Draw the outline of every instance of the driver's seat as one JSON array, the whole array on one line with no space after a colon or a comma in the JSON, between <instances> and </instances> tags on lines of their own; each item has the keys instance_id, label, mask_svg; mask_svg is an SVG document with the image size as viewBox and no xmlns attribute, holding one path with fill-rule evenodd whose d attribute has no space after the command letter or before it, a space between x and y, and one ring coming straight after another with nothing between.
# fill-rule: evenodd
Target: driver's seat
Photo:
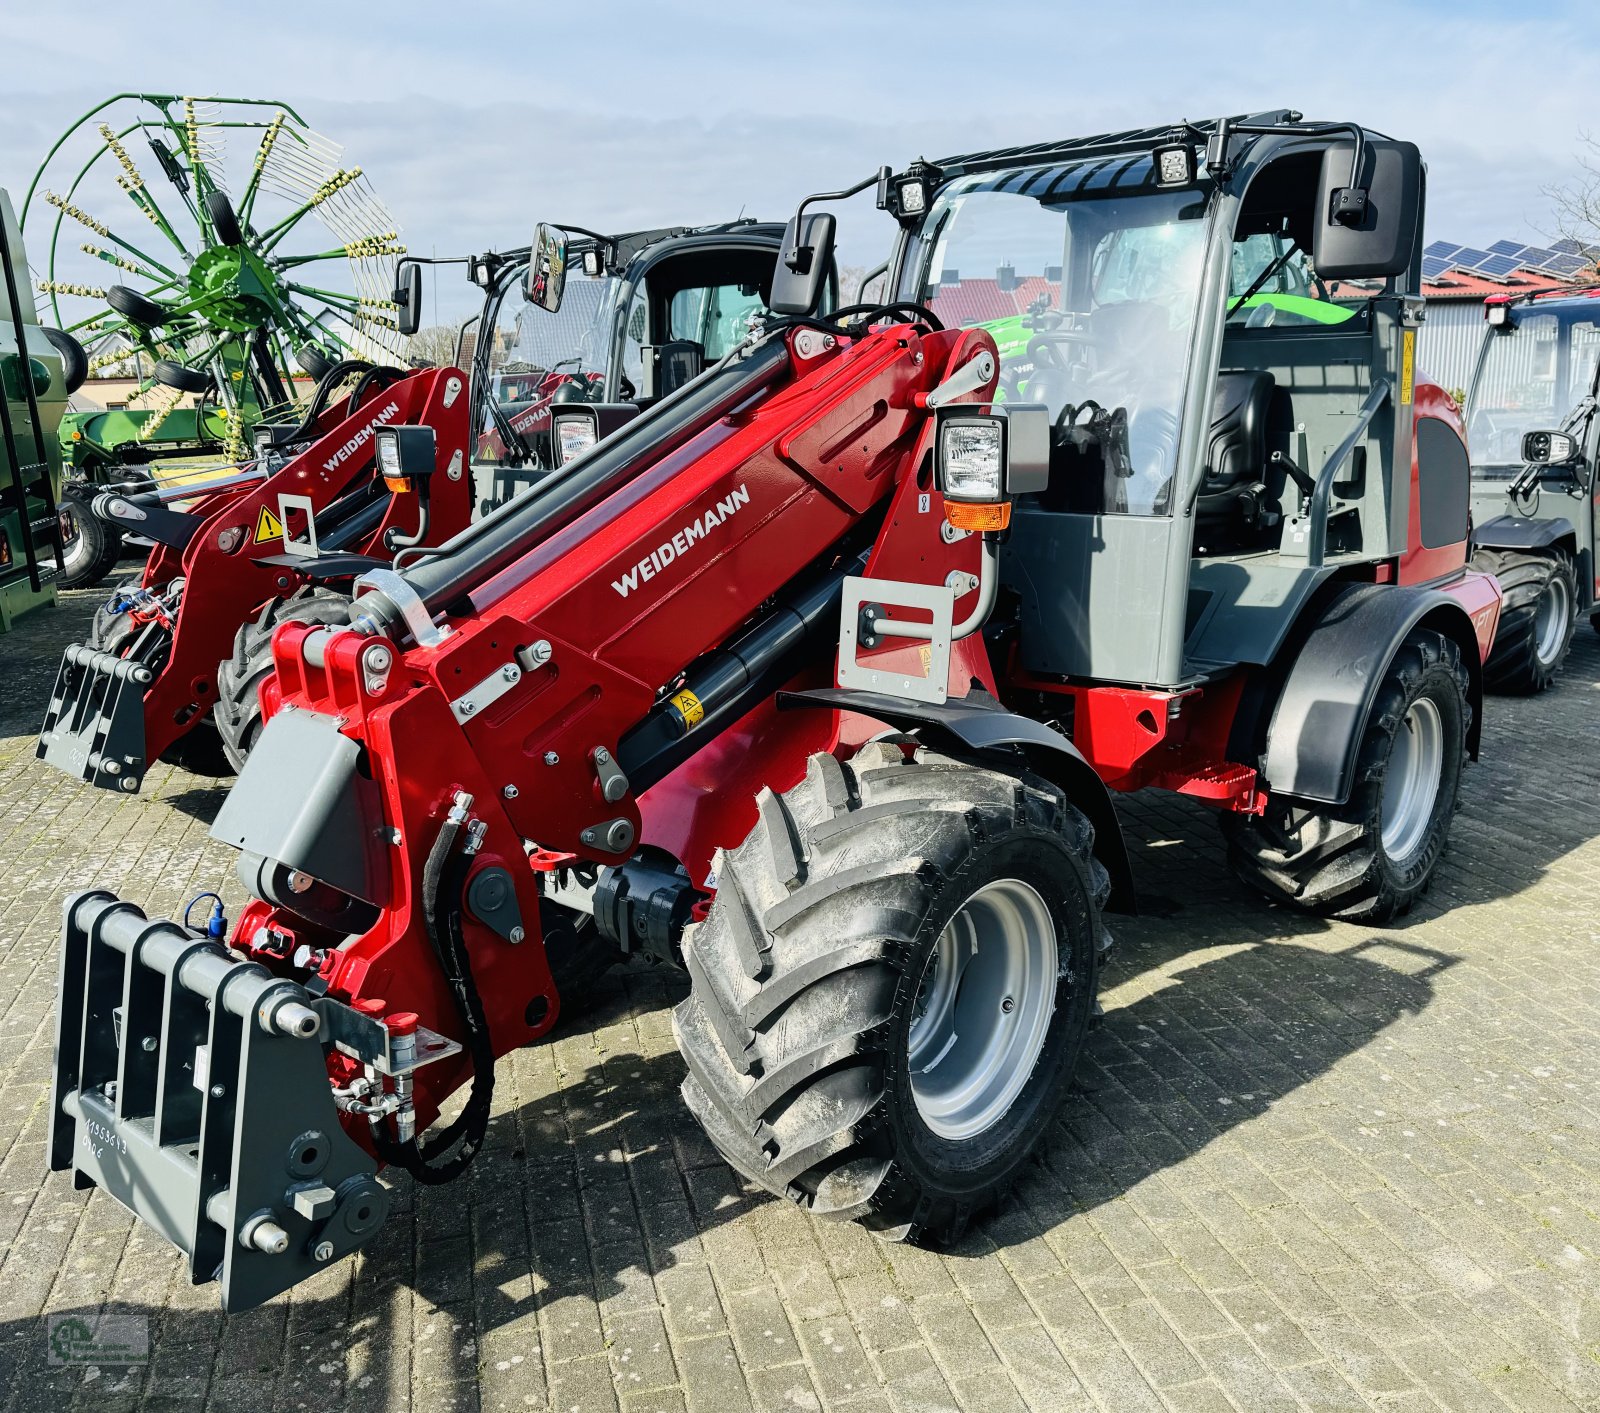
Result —
<instances>
[{"instance_id":1,"label":"driver's seat","mask_svg":"<svg viewBox=\"0 0 1600 1413\"><path fill-rule=\"evenodd\" d=\"M1261 527L1257 514L1266 464L1266 426L1275 387L1274 375L1261 369L1219 372L1213 400L1204 471L1196 506L1196 541L1207 548L1238 541Z\"/></svg>"}]
</instances>

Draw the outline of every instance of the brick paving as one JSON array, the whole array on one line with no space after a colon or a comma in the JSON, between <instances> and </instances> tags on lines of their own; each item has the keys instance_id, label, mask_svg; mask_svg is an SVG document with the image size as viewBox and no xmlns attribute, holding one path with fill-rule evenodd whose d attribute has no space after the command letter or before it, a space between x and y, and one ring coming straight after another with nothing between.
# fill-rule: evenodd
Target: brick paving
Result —
<instances>
[{"instance_id":1,"label":"brick paving","mask_svg":"<svg viewBox=\"0 0 1600 1413\"><path fill-rule=\"evenodd\" d=\"M189 1287L178 1255L106 1199L43 1172L57 921L65 892L99 883L164 913L217 883L236 902L231 853L205 839L222 787L163 765L135 800L70 785L32 760L33 738L61 644L85 630L96 596L79 594L0 641L0 1407L292 1409L881 1410L1570 1409L1600 1409L1600 972L1593 919L1600 896L1600 640L1584 625L1559 688L1536 700L1494 700L1446 864L1425 907L1392 931L1325 923L1266 906L1227 875L1212 822L1197 808L1149 796L1124 809L1148 913L1116 924L1121 947L1104 996L1107 1012L1043 1158L1004 1211L946 1254L882 1245L858 1229L820 1224L742 1187L680 1111L668 1009L682 985L670 972L637 964L617 973L586 1022L501 1062L492 1139L467 1181L439 1191L398 1186L398 1212L369 1251L254 1313L223 1318L213 1286ZM153 1358L143 1368L49 1369L42 1315L105 1309L148 1317Z\"/></svg>"}]
</instances>

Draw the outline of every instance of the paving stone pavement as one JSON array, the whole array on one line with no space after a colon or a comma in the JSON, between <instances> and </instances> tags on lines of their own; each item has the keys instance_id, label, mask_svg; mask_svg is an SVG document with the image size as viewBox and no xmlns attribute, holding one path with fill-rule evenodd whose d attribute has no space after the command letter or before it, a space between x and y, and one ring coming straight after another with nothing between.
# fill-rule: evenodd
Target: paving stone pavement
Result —
<instances>
[{"instance_id":1,"label":"paving stone pavement","mask_svg":"<svg viewBox=\"0 0 1600 1413\"><path fill-rule=\"evenodd\" d=\"M205 838L224 787L163 765L134 800L70 784L33 761L33 738L62 643L84 632L97 595L79 594L0 641L0 1408L53 1408L723 1410L1158 1410L1600 1408L1600 978L1594 921L1600 883L1600 640L1584 625L1559 688L1535 700L1491 700L1482 763L1470 770L1450 852L1426 905L1393 930L1328 924L1264 905L1226 873L1213 822L1199 808L1149 795L1123 811L1147 913L1115 921L1120 947L1104 996L1106 1012L1043 1157L1006 1208L945 1254L880 1244L857 1228L822 1224L744 1188L680 1110L668 1011L682 984L664 968L623 968L586 1021L500 1063L492 1138L467 1180L444 1190L397 1185L398 1212L368 1251L260 1310L223 1318L214 1286L189 1287L178 1255L106 1199L44 1172L56 936L62 895L95 883L169 915L205 887L237 899L230 853ZM43 1314L107 1309L148 1318L153 1356L147 1367L48 1368Z\"/></svg>"}]
</instances>

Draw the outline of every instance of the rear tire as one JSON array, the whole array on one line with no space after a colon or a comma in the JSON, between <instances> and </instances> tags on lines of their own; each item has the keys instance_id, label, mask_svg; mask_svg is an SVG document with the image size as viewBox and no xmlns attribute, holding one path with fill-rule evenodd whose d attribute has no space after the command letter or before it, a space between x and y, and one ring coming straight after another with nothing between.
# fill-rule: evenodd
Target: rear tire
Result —
<instances>
[{"instance_id":1,"label":"rear tire","mask_svg":"<svg viewBox=\"0 0 1600 1413\"><path fill-rule=\"evenodd\" d=\"M1481 549L1473 556L1474 567L1494 574L1501 584L1503 599L1497 632L1483 671L1485 687L1502 693L1533 694L1551 686L1568 653L1575 625L1576 581L1570 558L1554 550L1530 551Z\"/></svg>"},{"instance_id":2,"label":"rear tire","mask_svg":"<svg viewBox=\"0 0 1600 1413\"><path fill-rule=\"evenodd\" d=\"M64 567L55 580L58 587L68 589L90 588L102 582L116 565L122 550L122 532L94 515L83 495L71 485L63 488L58 508L61 529ZM82 490L92 496L96 488L86 484Z\"/></svg>"},{"instance_id":3,"label":"rear tire","mask_svg":"<svg viewBox=\"0 0 1600 1413\"><path fill-rule=\"evenodd\" d=\"M1443 849L1457 804L1471 710L1468 675L1456 643L1436 631L1417 629L1407 636L1386 671L1359 750L1350 801L1339 809L1293 800L1270 800L1263 816L1223 815L1221 823L1230 847L1230 862L1240 877L1270 898L1320 915L1378 923L1407 912L1426 890Z\"/></svg>"},{"instance_id":4,"label":"rear tire","mask_svg":"<svg viewBox=\"0 0 1600 1413\"><path fill-rule=\"evenodd\" d=\"M717 856L718 890L707 921L688 929L683 946L692 992L674 1011L674 1032L689 1069L682 1095L716 1147L747 1178L822 1217L860 1222L888 1239L950 1240L1006 1191L1045 1135L1066 1092L1094 1011L1100 966L1110 940L1100 920L1110 881L1093 854L1093 828L1053 785L1036 776L1013 777L919 750L911 762L894 742L870 743L845 767L828 754L812 757L804 781L782 797L762 791L759 823L739 849Z\"/></svg>"},{"instance_id":5,"label":"rear tire","mask_svg":"<svg viewBox=\"0 0 1600 1413\"><path fill-rule=\"evenodd\" d=\"M274 671L271 650L272 633L284 621L341 627L349 624L350 597L319 586L283 599L271 599L254 621L246 622L237 630L232 655L217 666L217 699L212 713L225 757L235 772L241 770L262 729L263 719L258 688Z\"/></svg>"}]
</instances>

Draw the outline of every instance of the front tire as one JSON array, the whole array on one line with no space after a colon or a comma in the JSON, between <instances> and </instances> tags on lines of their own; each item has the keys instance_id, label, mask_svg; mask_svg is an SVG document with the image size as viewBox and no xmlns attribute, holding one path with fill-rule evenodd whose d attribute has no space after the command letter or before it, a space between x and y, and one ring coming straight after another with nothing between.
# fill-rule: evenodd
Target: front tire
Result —
<instances>
[{"instance_id":1,"label":"front tire","mask_svg":"<svg viewBox=\"0 0 1600 1413\"><path fill-rule=\"evenodd\" d=\"M117 564L122 548L122 532L94 515L87 502L72 486L63 488L58 510L62 540L63 566L55 581L59 587L69 589L90 588L102 582ZM94 495L96 487L85 485L87 495Z\"/></svg>"},{"instance_id":2,"label":"front tire","mask_svg":"<svg viewBox=\"0 0 1600 1413\"><path fill-rule=\"evenodd\" d=\"M259 696L260 686L274 671L271 649L272 634L281 623L292 622L331 626L348 626L351 601L348 596L325 588L313 588L284 599L271 599L254 621L246 622L237 630L232 655L219 664L216 675L217 697L212 714L225 758L235 772L240 771L260 735L264 722Z\"/></svg>"},{"instance_id":3,"label":"front tire","mask_svg":"<svg viewBox=\"0 0 1600 1413\"><path fill-rule=\"evenodd\" d=\"M858 1221L886 1238L948 1241L1005 1192L1046 1133L1066 1092L1092 1016L1107 936L1100 919L1110 880L1093 854L1093 828L1053 785L1034 775L1014 777L919 750L911 761L894 742L871 743L844 767L829 754L812 757L804 781L783 796L761 792L759 823L739 849L718 856L718 890L708 918L684 936L692 993L674 1012L674 1032L688 1067L683 1098L723 1156L749 1179L821 1217Z\"/></svg>"},{"instance_id":4,"label":"front tire","mask_svg":"<svg viewBox=\"0 0 1600 1413\"><path fill-rule=\"evenodd\" d=\"M1484 667L1484 687L1503 693L1534 694L1551 686L1570 648L1575 622L1576 584L1572 560L1554 550L1530 551L1480 549L1473 558L1474 567L1495 574L1504 595L1495 639Z\"/></svg>"},{"instance_id":5,"label":"front tire","mask_svg":"<svg viewBox=\"0 0 1600 1413\"><path fill-rule=\"evenodd\" d=\"M1235 873L1268 897L1320 915L1381 923L1408 911L1426 890L1444 848L1457 802L1471 712L1468 676L1457 644L1440 633L1419 628L1408 635L1389 664L1358 750L1351 800L1338 810L1307 802L1273 799L1262 816L1223 815L1222 823Z\"/></svg>"}]
</instances>

